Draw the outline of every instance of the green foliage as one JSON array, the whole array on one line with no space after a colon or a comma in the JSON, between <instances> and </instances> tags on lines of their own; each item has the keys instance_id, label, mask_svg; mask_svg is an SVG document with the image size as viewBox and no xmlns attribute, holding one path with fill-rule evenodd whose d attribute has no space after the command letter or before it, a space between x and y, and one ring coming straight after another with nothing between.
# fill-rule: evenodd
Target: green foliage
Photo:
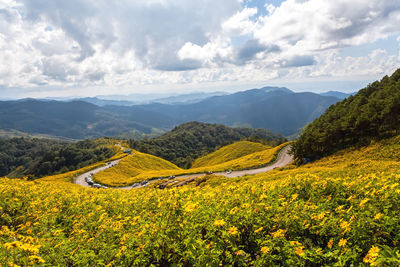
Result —
<instances>
[{"instance_id":1,"label":"green foliage","mask_svg":"<svg viewBox=\"0 0 400 267\"><path fill-rule=\"evenodd\" d=\"M333 153L341 149L355 145L364 145L370 143L371 140L384 138L396 135L400 133L400 68L390 77L386 76L380 81L376 81L364 89L360 90L357 94L346 99L330 107L322 116L306 127L296 144L294 146L295 156L299 162L304 158L316 159Z\"/></svg>"},{"instance_id":2,"label":"green foliage","mask_svg":"<svg viewBox=\"0 0 400 267\"><path fill-rule=\"evenodd\" d=\"M129 141L130 146L135 149L144 153L148 153L160 157L173 163L182 168L190 168L194 159L210 153L221 147L242 139L261 140L265 143L276 145L284 142L285 140L283 136L269 132L271 131L260 129L238 128L230 128L223 125L202 123L198 122L189 122L176 127L171 131L157 138L139 141L133 140Z\"/></svg>"},{"instance_id":3,"label":"green foliage","mask_svg":"<svg viewBox=\"0 0 400 267\"><path fill-rule=\"evenodd\" d=\"M105 139L92 140L88 140L72 143L68 143L54 140L44 139L13 138L11 139L0 139L0 176L18 177L27 176L30 178L36 178L58 173L74 170L101 161L114 155L117 150L109 148L110 144Z\"/></svg>"}]
</instances>

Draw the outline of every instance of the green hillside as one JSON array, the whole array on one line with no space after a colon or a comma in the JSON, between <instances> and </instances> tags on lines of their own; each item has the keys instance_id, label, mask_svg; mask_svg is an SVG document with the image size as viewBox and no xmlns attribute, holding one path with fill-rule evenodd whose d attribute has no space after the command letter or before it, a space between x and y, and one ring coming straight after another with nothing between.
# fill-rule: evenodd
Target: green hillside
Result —
<instances>
[{"instance_id":1,"label":"green hillside","mask_svg":"<svg viewBox=\"0 0 400 267\"><path fill-rule=\"evenodd\" d=\"M171 162L182 168L190 168L193 160L210 153L221 147L243 139L256 139L272 145L277 145L284 142L285 138L279 134L276 134L264 129L234 128L227 127L219 124L209 124L197 122L190 122L178 126L159 137L147 140L130 140L130 146L134 149L142 152L151 154Z\"/></svg>"},{"instance_id":2,"label":"green hillside","mask_svg":"<svg viewBox=\"0 0 400 267\"><path fill-rule=\"evenodd\" d=\"M247 141L240 141L224 147L210 154L195 160L192 165L192 168L203 167L211 166L227 162L241 157L247 155L267 149L271 147L258 143L251 142Z\"/></svg>"},{"instance_id":3,"label":"green hillside","mask_svg":"<svg viewBox=\"0 0 400 267\"><path fill-rule=\"evenodd\" d=\"M391 77L385 76L381 81L377 81L371 84L354 95L330 107L322 116L306 127L295 145L295 156L300 163L304 158L315 159L331 154L341 149L352 146L369 144L371 140L384 138L400 134L400 68Z\"/></svg>"},{"instance_id":4,"label":"green hillside","mask_svg":"<svg viewBox=\"0 0 400 267\"><path fill-rule=\"evenodd\" d=\"M119 148L114 146L114 140L110 139L102 139L88 140L76 142L67 142L48 139L26 138L22 138L0 139L0 176L17 177L21 177L25 176L33 179L54 174L72 171L109 158L118 152Z\"/></svg>"}]
</instances>

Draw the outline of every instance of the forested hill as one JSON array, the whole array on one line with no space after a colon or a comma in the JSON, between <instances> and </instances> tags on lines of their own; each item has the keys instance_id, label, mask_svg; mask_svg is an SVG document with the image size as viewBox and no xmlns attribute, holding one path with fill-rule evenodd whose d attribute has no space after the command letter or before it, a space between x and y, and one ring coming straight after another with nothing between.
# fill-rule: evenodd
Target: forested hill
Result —
<instances>
[{"instance_id":1,"label":"forested hill","mask_svg":"<svg viewBox=\"0 0 400 267\"><path fill-rule=\"evenodd\" d=\"M285 138L282 136L263 129L236 128L232 128L217 124L210 124L195 122L189 122L176 127L172 130L159 137L153 139L140 141L130 140L131 147L142 152L151 154L162 158L174 163L180 167L189 168L194 159L215 151L218 148L239 140L249 140L262 142L275 145L285 142Z\"/></svg>"},{"instance_id":2,"label":"forested hill","mask_svg":"<svg viewBox=\"0 0 400 267\"><path fill-rule=\"evenodd\" d=\"M52 174L61 173L78 169L91 164L104 160L113 156L118 149L111 146L112 141L105 139L87 140L74 143L69 143L46 139L12 138L10 139L0 139L0 177L5 176L12 178L26 176L32 179Z\"/></svg>"},{"instance_id":3,"label":"forested hill","mask_svg":"<svg viewBox=\"0 0 400 267\"><path fill-rule=\"evenodd\" d=\"M400 68L391 77L385 76L381 81L377 81L371 84L354 95L330 107L323 115L307 126L294 147L295 157L300 161L305 158L314 159L331 154L338 150L355 145L363 145L368 144L371 140L376 139L384 138L400 134Z\"/></svg>"}]
</instances>

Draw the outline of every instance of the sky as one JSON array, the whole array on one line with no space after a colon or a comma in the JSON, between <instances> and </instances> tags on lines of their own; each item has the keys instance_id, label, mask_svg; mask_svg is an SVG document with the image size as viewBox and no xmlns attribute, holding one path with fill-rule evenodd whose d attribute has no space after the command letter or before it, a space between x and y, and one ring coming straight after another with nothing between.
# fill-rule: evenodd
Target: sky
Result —
<instances>
[{"instance_id":1,"label":"sky","mask_svg":"<svg viewBox=\"0 0 400 267\"><path fill-rule=\"evenodd\" d=\"M118 95L138 93L186 93L194 91L233 91L268 86L286 86L292 90L322 92L330 90L353 92L384 76L393 73L400 65L400 0L236 0L114 0L0 0L0 98Z\"/></svg>"}]
</instances>

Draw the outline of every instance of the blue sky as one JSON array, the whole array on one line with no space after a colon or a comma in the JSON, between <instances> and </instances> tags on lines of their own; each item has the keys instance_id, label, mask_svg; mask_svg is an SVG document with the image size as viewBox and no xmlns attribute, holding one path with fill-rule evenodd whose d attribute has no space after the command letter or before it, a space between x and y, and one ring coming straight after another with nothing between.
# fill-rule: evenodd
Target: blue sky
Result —
<instances>
[{"instance_id":1,"label":"blue sky","mask_svg":"<svg viewBox=\"0 0 400 267\"><path fill-rule=\"evenodd\" d=\"M191 1L183 0L122 0L118 1L96 0L47 1L43 0L0 0L0 98L108 95L138 93L187 93L193 91L232 91L269 85L286 86L294 90L321 92L331 90L352 92L385 75L389 75L400 66L400 2L396 0L283 0L258 1L254 0L226 0L222 1L206 0Z\"/></svg>"}]
</instances>

